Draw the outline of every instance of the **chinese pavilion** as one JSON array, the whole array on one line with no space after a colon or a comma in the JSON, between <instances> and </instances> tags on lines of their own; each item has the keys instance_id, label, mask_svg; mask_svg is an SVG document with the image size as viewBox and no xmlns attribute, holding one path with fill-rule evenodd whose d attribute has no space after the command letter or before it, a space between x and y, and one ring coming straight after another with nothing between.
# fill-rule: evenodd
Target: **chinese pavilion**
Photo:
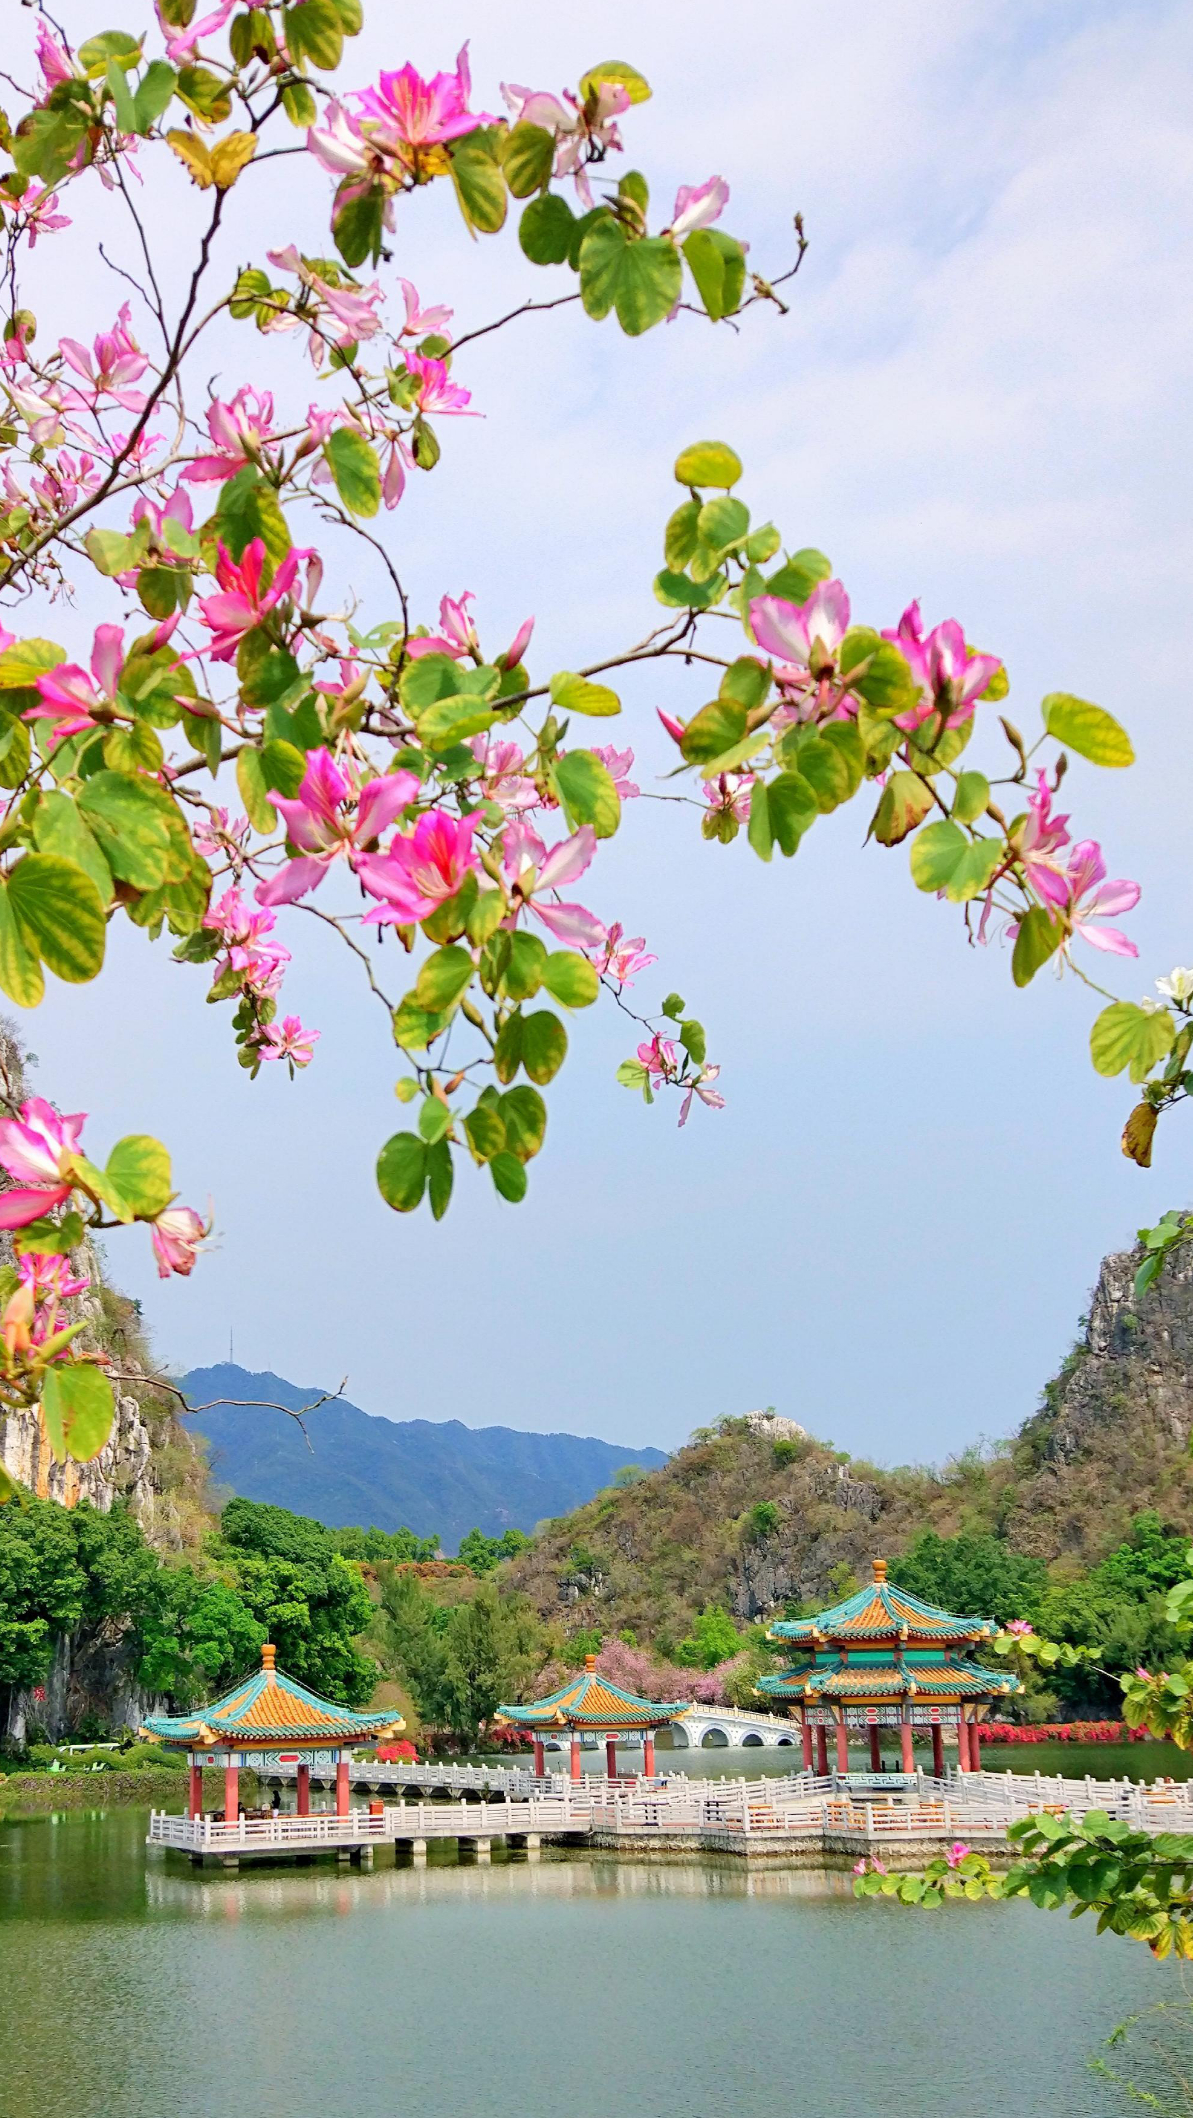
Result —
<instances>
[{"instance_id":1,"label":"chinese pavilion","mask_svg":"<svg viewBox=\"0 0 1193 2118\"><path fill-rule=\"evenodd\" d=\"M190 1773L188 1813L193 1817L202 1816L202 1770L205 1764L225 1769L225 1819L233 1823L239 1814L238 1771L242 1767L263 1771L296 1768L298 1815L309 1814L310 1773L336 1766L336 1813L347 1816L350 1806L349 1767L353 1749L398 1735L406 1723L391 1710L359 1713L322 1698L275 1667L275 1647L267 1642L261 1649L262 1665L215 1702L188 1714L149 1716L140 1732L147 1739L187 1750Z\"/></svg>"},{"instance_id":2,"label":"chinese pavilion","mask_svg":"<svg viewBox=\"0 0 1193 2118\"><path fill-rule=\"evenodd\" d=\"M994 1620L952 1615L887 1582L887 1561L876 1559L871 1584L813 1618L778 1622L768 1630L768 1639L797 1642L809 1658L800 1665L759 1679L758 1691L799 1708L805 1769L812 1769L815 1738L817 1773L828 1772L827 1733L835 1729L837 1769L847 1772L849 1730L868 1728L872 1770L879 1771L881 1729L899 1727L903 1772L914 1772L913 1733L918 1727L931 1728L934 1773L943 1774L943 1729L956 1727L960 1770L979 1769L977 1722L993 1702L1022 1688L1016 1675L982 1667L972 1658L976 1646L1000 1630Z\"/></svg>"},{"instance_id":3,"label":"chinese pavilion","mask_svg":"<svg viewBox=\"0 0 1193 2118\"><path fill-rule=\"evenodd\" d=\"M628 1693L596 1671L594 1655L586 1655L584 1672L550 1695L527 1706L502 1705L494 1716L494 1726L525 1728L533 1738L535 1773L544 1774L544 1737L567 1728L571 1733L570 1777L575 1781L581 1778L580 1736L586 1732L605 1735L608 1777L617 1777L616 1746L619 1735L642 1733L644 1746L643 1773L654 1777L654 1730L685 1710L682 1703L659 1703Z\"/></svg>"}]
</instances>

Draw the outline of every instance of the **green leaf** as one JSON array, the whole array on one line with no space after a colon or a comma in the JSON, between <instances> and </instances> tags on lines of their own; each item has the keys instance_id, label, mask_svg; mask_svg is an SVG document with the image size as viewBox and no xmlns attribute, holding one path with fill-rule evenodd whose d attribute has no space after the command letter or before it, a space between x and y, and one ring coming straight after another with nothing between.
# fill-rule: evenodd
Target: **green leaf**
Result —
<instances>
[{"instance_id":1,"label":"green leaf","mask_svg":"<svg viewBox=\"0 0 1193 2118\"><path fill-rule=\"evenodd\" d=\"M692 232L683 243L683 251L708 316L715 322L739 309L745 282L746 260L742 245L727 234L715 229L699 229Z\"/></svg>"},{"instance_id":2,"label":"green leaf","mask_svg":"<svg viewBox=\"0 0 1193 2118\"><path fill-rule=\"evenodd\" d=\"M556 791L568 812L573 825L592 825L598 839L609 838L615 834L621 821L621 800L612 776L601 760L588 750L570 751L556 759L552 770Z\"/></svg>"},{"instance_id":3,"label":"green leaf","mask_svg":"<svg viewBox=\"0 0 1193 2118\"><path fill-rule=\"evenodd\" d=\"M839 667L847 674L864 662L868 665L850 687L877 713L888 717L905 712L913 706L917 695L916 686L909 664L894 643L883 639L869 628L855 627L844 636L839 651Z\"/></svg>"},{"instance_id":4,"label":"green leaf","mask_svg":"<svg viewBox=\"0 0 1193 2118\"><path fill-rule=\"evenodd\" d=\"M1041 906L1033 906L1020 922L1012 957L1012 973L1015 985L1022 988L1030 983L1036 973L1056 951L1064 937L1064 926Z\"/></svg>"},{"instance_id":5,"label":"green leaf","mask_svg":"<svg viewBox=\"0 0 1193 2118\"><path fill-rule=\"evenodd\" d=\"M520 1086L507 1090L499 1099L497 1107L506 1129L508 1147L522 1162L531 1159L540 1151L544 1140L547 1118L546 1106L535 1088Z\"/></svg>"},{"instance_id":6,"label":"green leaf","mask_svg":"<svg viewBox=\"0 0 1193 2118\"><path fill-rule=\"evenodd\" d=\"M512 128L506 143L502 166L509 190L517 198L526 198L546 185L551 175L555 148L554 135L541 126L527 122L519 122Z\"/></svg>"},{"instance_id":7,"label":"green leaf","mask_svg":"<svg viewBox=\"0 0 1193 2118\"><path fill-rule=\"evenodd\" d=\"M151 1221L166 1208L173 1193L170 1155L164 1145L151 1135L126 1136L114 1146L107 1161L105 1174L135 1217Z\"/></svg>"},{"instance_id":8,"label":"green leaf","mask_svg":"<svg viewBox=\"0 0 1193 2118\"><path fill-rule=\"evenodd\" d=\"M931 788L916 774L897 770L888 779L870 827L870 833L883 845L896 845L919 825L935 804Z\"/></svg>"},{"instance_id":9,"label":"green leaf","mask_svg":"<svg viewBox=\"0 0 1193 2118\"><path fill-rule=\"evenodd\" d=\"M452 178L461 212L469 229L487 233L496 233L504 223L508 203L505 177L500 163L486 145L487 134L479 132L466 136L450 148Z\"/></svg>"},{"instance_id":10,"label":"green leaf","mask_svg":"<svg viewBox=\"0 0 1193 2118\"><path fill-rule=\"evenodd\" d=\"M555 1015L544 1010L522 1018L522 1065L529 1078L540 1086L548 1084L558 1071L566 1056L568 1039L564 1027Z\"/></svg>"},{"instance_id":11,"label":"green leaf","mask_svg":"<svg viewBox=\"0 0 1193 2118\"><path fill-rule=\"evenodd\" d=\"M674 307L682 292L682 268L678 252L669 240L658 236L625 244L617 288L615 305L619 322L626 335L637 336L663 321Z\"/></svg>"},{"instance_id":12,"label":"green leaf","mask_svg":"<svg viewBox=\"0 0 1193 2118\"><path fill-rule=\"evenodd\" d=\"M752 711L762 704L770 688L772 679L769 667L750 656L742 656L735 660L723 674L719 687L719 697Z\"/></svg>"},{"instance_id":13,"label":"green leaf","mask_svg":"<svg viewBox=\"0 0 1193 2118\"><path fill-rule=\"evenodd\" d=\"M424 962L419 972L414 991L418 1005L431 1012L443 1012L455 1006L467 990L475 970L470 950L454 944L438 950Z\"/></svg>"},{"instance_id":14,"label":"green leaf","mask_svg":"<svg viewBox=\"0 0 1193 2118\"><path fill-rule=\"evenodd\" d=\"M707 441L690 445L682 451L676 461L674 475L681 484L698 487L732 487L742 475L742 461L729 446L721 442Z\"/></svg>"},{"instance_id":15,"label":"green leaf","mask_svg":"<svg viewBox=\"0 0 1193 2118\"><path fill-rule=\"evenodd\" d=\"M564 950L550 952L543 968L542 983L554 999L564 1006L574 1009L591 1005L598 998L599 982L596 968L588 959L573 951Z\"/></svg>"},{"instance_id":16,"label":"green leaf","mask_svg":"<svg viewBox=\"0 0 1193 2118\"><path fill-rule=\"evenodd\" d=\"M167 61L154 59L148 66L139 84L134 99L137 134L146 135L152 125L164 113L173 97L178 77L174 68Z\"/></svg>"},{"instance_id":17,"label":"green leaf","mask_svg":"<svg viewBox=\"0 0 1193 2118\"><path fill-rule=\"evenodd\" d=\"M821 813L827 814L852 796L860 784L864 769L864 748L852 722L827 723L817 734L794 729L789 737L784 739L780 748L781 762L791 765L815 791Z\"/></svg>"},{"instance_id":18,"label":"green leaf","mask_svg":"<svg viewBox=\"0 0 1193 2118\"><path fill-rule=\"evenodd\" d=\"M703 1065L707 1055L706 1034L702 1025L693 1018L682 1022L680 1029L680 1042L698 1067Z\"/></svg>"},{"instance_id":19,"label":"green leaf","mask_svg":"<svg viewBox=\"0 0 1193 2118\"><path fill-rule=\"evenodd\" d=\"M685 608L708 608L716 599L717 590L724 585L722 577L718 576L707 582L694 582L685 574L665 569L655 577L654 590L657 599L666 606Z\"/></svg>"},{"instance_id":20,"label":"green leaf","mask_svg":"<svg viewBox=\"0 0 1193 2118\"><path fill-rule=\"evenodd\" d=\"M134 135L138 132L136 106L123 69L112 59L107 63L105 75L106 83L112 97L117 125L122 133ZM91 41L93 49L102 39L96 39Z\"/></svg>"},{"instance_id":21,"label":"green leaf","mask_svg":"<svg viewBox=\"0 0 1193 2118\"><path fill-rule=\"evenodd\" d=\"M80 1362L48 1368L43 1384L41 1406L56 1462L63 1463L68 1455L77 1461L90 1462L100 1453L110 1437L115 1415L114 1393L109 1378L94 1364Z\"/></svg>"},{"instance_id":22,"label":"green leaf","mask_svg":"<svg viewBox=\"0 0 1193 2118\"><path fill-rule=\"evenodd\" d=\"M352 428L341 426L333 430L324 445L324 452L340 497L351 512L362 517L372 517L378 512L381 496L380 472L375 451L362 434Z\"/></svg>"},{"instance_id":23,"label":"green leaf","mask_svg":"<svg viewBox=\"0 0 1193 2118\"><path fill-rule=\"evenodd\" d=\"M611 717L621 712L621 703L617 694L606 686L592 683L580 675L564 671L552 676L550 683L550 695L554 704L565 712L572 712L591 717Z\"/></svg>"},{"instance_id":24,"label":"green leaf","mask_svg":"<svg viewBox=\"0 0 1193 2118\"><path fill-rule=\"evenodd\" d=\"M1069 694L1053 693L1043 699L1041 709L1044 725L1050 735L1083 757L1101 766L1118 768L1130 766L1135 760L1135 754L1129 737L1119 722L1107 711L1096 705Z\"/></svg>"},{"instance_id":25,"label":"green leaf","mask_svg":"<svg viewBox=\"0 0 1193 2118\"><path fill-rule=\"evenodd\" d=\"M470 695L457 695L442 699L418 716L417 724L420 740L426 748L439 752L453 747L471 735L484 732L494 724L497 715L485 700Z\"/></svg>"},{"instance_id":26,"label":"green leaf","mask_svg":"<svg viewBox=\"0 0 1193 2118\"><path fill-rule=\"evenodd\" d=\"M757 855L765 862L771 861L774 842L769 810L769 791L766 781L758 777L751 790L751 800L747 834L749 844Z\"/></svg>"},{"instance_id":27,"label":"green leaf","mask_svg":"<svg viewBox=\"0 0 1193 2118\"><path fill-rule=\"evenodd\" d=\"M411 1212L421 1202L427 1179L427 1145L417 1134L402 1132L391 1137L380 1151L376 1167L377 1184L384 1201L396 1212Z\"/></svg>"},{"instance_id":28,"label":"green leaf","mask_svg":"<svg viewBox=\"0 0 1193 2118\"><path fill-rule=\"evenodd\" d=\"M494 1067L498 1080L505 1085L514 1080L521 1062L522 1036L522 1017L520 1011L515 1010L507 1019L498 1034L494 1048Z\"/></svg>"},{"instance_id":29,"label":"green leaf","mask_svg":"<svg viewBox=\"0 0 1193 2118\"><path fill-rule=\"evenodd\" d=\"M305 130L317 123L318 106L312 90L304 83L291 80L282 91L282 101L285 114L294 127Z\"/></svg>"},{"instance_id":30,"label":"green leaf","mask_svg":"<svg viewBox=\"0 0 1193 2118\"><path fill-rule=\"evenodd\" d=\"M378 182L360 191L354 178L346 178L337 193L332 222L333 238L340 255L349 267L360 266L370 256L375 265L379 259L384 237L384 215L388 195Z\"/></svg>"},{"instance_id":31,"label":"green leaf","mask_svg":"<svg viewBox=\"0 0 1193 2118\"><path fill-rule=\"evenodd\" d=\"M262 774L269 795L280 795L287 800L295 798L305 777L307 763L305 754L289 741L276 739L265 742L260 753Z\"/></svg>"},{"instance_id":32,"label":"green leaf","mask_svg":"<svg viewBox=\"0 0 1193 2118\"><path fill-rule=\"evenodd\" d=\"M967 837L958 825L947 819L930 824L916 836L910 848L910 865L913 879L919 889L933 892L943 889L948 883L969 845Z\"/></svg>"},{"instance_id":33,"label":"green leaf","mask_svg":"<svg viewBox=\"0 0 1193 2118\"><path fill-rule=\"evenodd\" d=\"M969 842L947 885L946 896L950 903L965 902L983 894L989 887L1004 858L1004 845L1001 839L980 837Z\"/></svg>"},{"instance_id":34,"label":"green leaf","mask_svg":"<svg viewBox=\"0 0 1193 2118\"><path fill-rule=\"evenodd\" d=\"M395 1011L394 1022L395 1042L408 1050L425 1050L446 1027L451 1018L450 1014L442 1014L419 1007L411 996L407 996Z\"/></svg>"},{"instance_id":35,"label":"green leaf","mask_svg":"<svg viewBox=\"0 0 1193 2118\"><path fill-rule=\"evenodd\" d=\"M98 572L109 578L129 568L134 550L134 539L120 532L92 527L83 539L89 555Z\"/></svg>"},{"instance_id":36,"label":"green leaf","mask_svg":"<svg viewBox=\"0 0 1193 2118\"><path fill-rule=\"evenodd\" d=\"M793 857L803 835L819 814L819 805L813 788L796 773L784 772L767 784L767 809L771 836L785 857Z\"/></svg>"},{"instance_id":37,"label":"green leaf","mask_svg":"<svg viewBox=\"0 0 1193 2118\"><path fill-rule=\"evenodd\" d=\"M503 994L518 1002L534 996L543 981L547 960L547 948L536 935L524 930L518 930L510 938L511 943L509 960L501 980Z\"/></svg>"},{"instance_id":38,"label":"green leaf","mask_svg":"<svg viewBox=\"0 0 1193 2118\"><path fill-rule=\"evenodd\" d=\"M438 1221L442 1219L450 1202L454 1173L451 1147L446 1139L440 1139L429 1146L427 1154L427 1193L434 1220Z\"/></svg>"},{"instance_id":39,"label":"green leaf","mask_svg":"<svg viewBox=\"0 0 1193 2118\"><path fill-rule=\"evenodd\" d=\"M44 995L44 979L39 958L30 948L12 910L7 883L0 882L0 989L19 1006L29 1008L39 1005Z\"/></svg>"},{"instance_id":40,"label":"green leaf","mask_svg":"<svg viewBox=\"0 0 1193 2118\"><path fill-rule=\"evenodd\" d=\"M595 218L585 234L580 247L579 262L582 301L586 312L596 320L602 320L613 308L621 283L623 265L629 244L623 227L610 215L601 214Z\"/></svg>"},{"instance_id":41,"label":"green leaf","mask_svg":"<svg viewBox=\"0 0 1193 2118\"><path fill-rule=\"evenodd\" d=\"M16 128L11 151L17 172L26 179L39 177L48 188L59 183L71 168L79 149L87 140L90 124L89 112L73 101L54 102L52 94L49 105L35 108L25 115ZM84 161L90 161L92 154L85 148Z\"/></svg>"},{"instance_id":42,"label":"green leaf","mask_svg":"<svg viewBox=\"0 0 1193 2118\"><path fill-rule=\"evenodd\" d=\"M277 813L268 797L267 777L261 751L252 747L245 747L239 752L236 762L236 774L238 789L247 815L255 831L264 836L272 835L277 826Z\"/></svg>"},{"instance_id":43,"label":"green leaf","mask_svg":"<svg viewBox=\"0 0 1193 2118\"><path fill-rule=\"evenodd\" d=\"M34 842L37 850L72 862L89 876L104 907L110 904L113 892L111 872L94 836L82 817L74 800L58 790L42 794L33 821Z\"/></svg>"},{"instance_id":44,"label":"green leaf","mask_svg":"<svg viewBox=\"0 0 1193 2118\"><path fill-rule=\"evenodd\" d=\"M554 194L548 194L531 201L522 213L519 225L519 241L523 252L531 262L541 266L560 264L567 260L577 220L565 200Z\"/></svg>"},{"instance_id":45,"label":"green leaf","mask_svg":"<svg viewBox=\"0 0 1193 2118\"><path fill-rule=\"evenodd\" d=\"M972 823L985 812L990 798L989 782L982 773L975 771L966 771L959 776L952 806L952 816L960 823Z\"/></svg>"},{"instance_id":46,"label":"green leaf","mask_svg":"<svg viewBox=\"0 0 1193 2118\"><path fill-rule=\"evenodd\" d=\"M334 0L302 0L302 4L282 9L282 21L287 49L295 61L306 59L322 71L333 71L339 66L343 51L344 29Z\"/></svg>"},{"instance_id":47,"label":"green leaf","mask_svg":"<svg viewBox=\"0 0 1193 2118\"><path fill-rule=\"evenodd\" d=\"M722 494L701 506L698 515L699 541L711 551L721 554L740 543L747 533L749 525L749 511L743 502L727 494Z\"/></svg>"},{"instance_id":48,"label":"green leaf","mask_svg":"<svg viewBox=\"0 0 1193 2118\"><path fill-rule=\"evenodd\" d=\"M213 519L217 534L238 564L249 543L259 537L264 544L269 559L275 568L291 549L291 538L274 487L262 479L255 466L250 464L224 483Z\"/></svg>"},{"instance_id":49,"label":"green leaf","mask_svg":"<svg viewBox=\"0 0 1193 2118\"><path fill-rule=\"evenodd\" d=\"M27 691L31 694L28 704L37 702L36 678L51 671L66 660L66 651L50 640L33 637L13 643L0 654L0 692Z\"/></svg>"},{"instance_id":50,"label":"green leaf","mask_svg":"<svg viewBox=\"0 0 1193 2118\"><path fill-rule=\"evenodd\" d=\"M670 517L666 527L664 542L664 554L667 568L681 572L696 552L699 542L698 524L701 510L699 501L692 499L682 504Z\"/></svg>"},{"instance_id":51,"label":"green leaf","mask_svg":"<svg viewBox=\"0 0 1193 2118\"><path fill-rule=\"evenodd\" d=\"M434 1096L427 1096L421 1105L418 1117L418 1127L421 1137L430 1145L443 1138L452 1123L452 1115L447 1105Z\"/></svg>"},{"instance_id":52,"label":"green leaf","mask_svg":"<svg viewBox=\"0 0 1193 2118\"><path fill-rule=\"evenodd\" d=\"M78 864L55 855L34 852L26 854L11 871L8 883L8 902L29 951L37 953L55 974L66 982L83 983L95 977L103 966L106 937L105 910L94 882Z\"/></svg>"},{"instance_id":53,"label":"green leaf","mask_svg":"<svg viewBox=\"0 0 1193 2118\"><path fill-rule=\"evenodd\" d=\"M593 67L583 75L579 84L581 96L586 99L597 97L602 82L609 82L626 90L631 107L651 98L651 90L645 79L636 69L624 62L615 60Z\"/></svg>"},{"instance_id":54,"label":"green leaf","mask_svg":"<svg viewBox=\"0 0 1193 2118\"><path fill-rule=\"evenodd\" d=\"M1166 1010L1150 1011L1130 1002L1116 1002L1104 1009L1095 1020L1090 1033L1091 1058L1096 1071L1105 1076L1114 1076L1127 1069L1132 1082L1141 1083L1172 1046L1175 1032L1172 1014Z\"/></svg>"},{"instance_id":55,"label":"green leaf","mask_svg":"<svg viewBox=\"0 0 1193 2118\"><path fill-rule=\"evenodd\" d=\"M690 764L709 764L743 740L747 729L747 713L745 707L729 699L719 699L704 706L686 725L680 743L681 753Z\"/></svg>"},{"instance_id":56,"label":"green leaf","mask_svg":"<svg viewBox=\"0 0 1193 2118\"><path fill-rule=\"evenodd\" d=\"M487 1161L505 1149L506 1137L504 1124L498 1111L488 1104L482 1103L464 1118L464 1127L470 1146L479 1160Z\"/></svg>"},{"instance_id":57,"label":"green leaf","mask_svg":"<svg viewBox=\"0 0 1193 2118\"><path fill-rule=\"evenodd\" d=\"M526 1193L528 1181L525 1169L521 1161L508 1151L503 1149L494 1154L488 1162L493 1182L500 1196L512 1203L520 1203Z\"/></svg>"}]
</instances>

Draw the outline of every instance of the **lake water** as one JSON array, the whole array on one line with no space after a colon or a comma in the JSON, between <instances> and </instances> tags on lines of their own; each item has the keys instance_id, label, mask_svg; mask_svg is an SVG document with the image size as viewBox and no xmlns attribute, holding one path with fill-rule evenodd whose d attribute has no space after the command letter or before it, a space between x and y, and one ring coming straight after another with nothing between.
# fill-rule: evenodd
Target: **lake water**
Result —
<instances>
[{"instance_id":1,"label":"lake water","mask_svg":"<svg viewBox=\"0 0 1193 2118\"><path fill-rule=\"evenodd\" d=\"M1088 2062L1119 2019L1179 1991L1178 1975L1141 1948L1023 1904L955 1905L931 1916L852 1896L848 1875L744 1874L735 1863L636 1864L581 1853L475 1863L435 1848L425 1869L264 1868L235 1874L196 1870L144 1847L145 1812L118 1811L0 1822L0 2112L7 2118L350 2118L370 2109L436 2118L597 2118L682 2112L684 2118L781 2118L805 2108L817 2118L950 2118L981 2111L1012 2118L1108 2118L1129 2108L1116 2088L1092 2074Z\"/></svg>"}]
</instances>

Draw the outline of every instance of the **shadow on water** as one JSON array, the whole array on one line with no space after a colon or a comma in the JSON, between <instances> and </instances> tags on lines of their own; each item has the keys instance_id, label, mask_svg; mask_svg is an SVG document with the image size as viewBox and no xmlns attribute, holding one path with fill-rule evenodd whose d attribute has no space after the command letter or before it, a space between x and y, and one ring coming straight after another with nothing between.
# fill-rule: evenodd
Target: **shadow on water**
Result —
<instances>
[{"instance_id":1,"label":"shadow on water","mask_svg":"<svg viewBox=\"0 0 1193 2118\"><path fill-rule=\"evenodd\" d=\"M436 1847L426 1868L197 1871L144 1848L145 1814L128 1810L0 1824L0 2107L7 2118L352 2118L366 2105L414 2104L422 2118L551 2118L563 2100L572 2118L604 2118L609 2109L682 2110L687 2118L783 2118L797 2104L824 2118L858 2118L880 2109L926 2118L981 2108L1009 2118L1102 2118L1125 2107L1119 2091L1087 2064L1114 2022L1179 1990L1174 1974L1135 1946L1021 1904L956 1906L930 1916L852 1897L848 1875L743 1871L735 1863L656 1864L550 1851L538 1862L495 1856L488 1867Z\"/></svg>"}]
</instances>

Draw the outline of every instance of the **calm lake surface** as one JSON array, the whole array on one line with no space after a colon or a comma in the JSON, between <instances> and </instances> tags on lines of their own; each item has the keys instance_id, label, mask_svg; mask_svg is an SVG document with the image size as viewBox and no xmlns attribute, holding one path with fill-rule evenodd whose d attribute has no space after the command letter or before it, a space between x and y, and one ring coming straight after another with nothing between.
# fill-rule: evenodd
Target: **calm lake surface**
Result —
<instances>
[{"instance_id":1,"label":"calm lake surface","mask_svg":"<svg viewBox=\"0 0 1193 2118\"><path fill-rule=\"evenodd\" d=\"M930 1916L851 1896L848 1877L776 1872L747 1877L733 1864L648 1865L567 1853L477 1866L436 1848L426 1869L379 1867L367 1874L324 1865L215 1874L144 1849L145 1813L119 1810L0 1822L0 2111L9 2118L358 2118L362 2110L413 2111L421 2118L584 2118L680 2112L687 2118L783 2118L805 2108L817 2118L956 2118L960 2112L1024 2118L1107 2118L1130 2107L1087 2063L1122 2016L1179 1992L1178 1975L1137 1945L1095 1935L1092 1925L1018 1904L955 1905Z\"/></svg>"}]
</instances>

